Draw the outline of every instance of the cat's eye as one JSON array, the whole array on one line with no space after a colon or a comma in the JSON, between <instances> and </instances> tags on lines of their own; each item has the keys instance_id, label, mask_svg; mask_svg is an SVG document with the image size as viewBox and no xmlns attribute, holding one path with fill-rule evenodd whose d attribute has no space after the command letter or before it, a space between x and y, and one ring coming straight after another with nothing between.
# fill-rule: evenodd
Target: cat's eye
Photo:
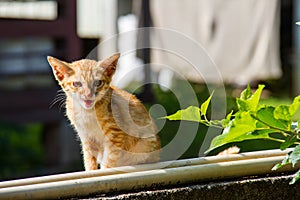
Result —
<instances>
[{"instance_id":1,"label":"cat's eye","mask_svg":"<svg viewBox=\"0 0 300 200\"><path fill-rule=\"evenodd\" d=\"M76 82L73 82L73 86L76 87L81 87L82 85L82 83L78 81L74 81Z\"/></svg>"},{"instance_id":2,"label":"cat's eye","mask_svg":"<svg viewBox=\"0 0 300 200\"><path fill-rule=\"evenodd\" d=\"M94 86L97 87L98 87L102 86L104 82L102 80L98 80L94 82Z\"/></svg>"}]
</instances>

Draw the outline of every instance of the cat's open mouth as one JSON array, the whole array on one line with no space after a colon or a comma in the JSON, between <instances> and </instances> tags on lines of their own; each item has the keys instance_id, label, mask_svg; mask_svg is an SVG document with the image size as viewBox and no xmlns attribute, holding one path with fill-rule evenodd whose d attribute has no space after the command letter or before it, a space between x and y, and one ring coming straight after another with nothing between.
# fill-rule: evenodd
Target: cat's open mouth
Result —
<instances>
[{"instance_id":1,"label":"cat's open mouth","mask_svg":"<svg viewBox=\"0 0 300 200\"><path fill-rule=\"evenodd\" d=\"M93 100L83 100L84 104L86 108L91 108L93 106L94 102Z\"/></svg>"}]
</instances>

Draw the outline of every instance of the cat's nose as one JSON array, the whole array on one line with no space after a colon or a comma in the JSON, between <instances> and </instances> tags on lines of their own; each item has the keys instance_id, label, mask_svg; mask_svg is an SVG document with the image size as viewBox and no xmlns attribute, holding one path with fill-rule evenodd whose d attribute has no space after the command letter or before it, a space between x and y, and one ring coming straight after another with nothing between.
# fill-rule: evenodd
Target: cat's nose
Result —
<instances>
[{"instance_id":1,"label":"cat's nose","mask_svg":"<svg viewBox=\"0 0 300 200\"><path fill-rule=\"evenodd\" d=\"M85 93L85 97L88 98L92 98L93 96L93 94L91 90L87 90Z\"/></svg>"}]
</instances>

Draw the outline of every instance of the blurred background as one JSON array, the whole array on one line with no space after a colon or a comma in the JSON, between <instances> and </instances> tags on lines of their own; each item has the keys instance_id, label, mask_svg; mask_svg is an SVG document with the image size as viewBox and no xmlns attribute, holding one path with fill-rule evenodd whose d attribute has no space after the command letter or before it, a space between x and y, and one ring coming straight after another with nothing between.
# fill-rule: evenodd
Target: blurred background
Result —
<instances>
[{"instance_id":1,"label":"blurred background","mask_svg":"<svg viewBox=\"0 0 300 200\"><path fill-rule=\"evenodd\" d=\"M202 46L211 62L204 66L204 71L200 76L187 69L190 64L179 59L173 54L157 51L147 48L129 52L120 59L119 70L114 81L116 85L133 93L141 99L155 119L164 115L173 113L182 108L182 100L185 105L201 104L209 95L209 85L225 86L226 98L226 111L235 110L235 99L248 83L254 90L260 82L266 85L263 102L273 104L288 103L300 93L300 28L295 23L300 20L300 0L271 0L267 1L255 0L231 0L227 1L217 0L163 0L0 0L0 181L11 179L83 170L79 141L65 117L62 102L54 103L59 88L54 79L46 58L49 54L69 62L82 58L101 59L114 52L126 52L129 46L134 49L140 41L146 46L155 40L167 46L168 40L161 35L156 39L147 32L141 35L132 34L128 37L122 37L122 33L145 27L158 27L175 32ZM203 156L203 142L207 131L207 127L189 122L173 122L157 120L163 146L169 145L176 136L180 135L173 147L174 153L180 145L185 146L179 156L172 156L172 150L163 155L163 160ZM237 145L244 151L278 148L278 143L263 141L252 141ZM183 86L187 80L196 96L196 101L190 98ZM169 66L168 70L160 65L148 65L148 63L158 63ZM180 48L180 41L168 41ZM214 70L209 70L216 66L218 70L217 78ZM108 40L110 45L98 45ZM173 71L183 75L184 79L180 78ZM151 79L156 79L155 84L149 84ZM221 133L216 129L214 134Z\"/></svg>"}]
</instances>

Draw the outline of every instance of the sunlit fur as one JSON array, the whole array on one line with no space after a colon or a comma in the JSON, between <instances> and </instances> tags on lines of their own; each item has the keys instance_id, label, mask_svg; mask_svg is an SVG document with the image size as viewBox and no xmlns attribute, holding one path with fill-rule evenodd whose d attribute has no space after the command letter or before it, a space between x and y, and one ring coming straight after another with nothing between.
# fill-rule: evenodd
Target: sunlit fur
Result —
<instances>
[{"instance_id":1,"label":"sunlit fur","mask_svg":"<svg viewBox=\"0 0 300 200\"><path fill-rule=\"evenodd\" d=\"M104 60L98 61L84 59L70 63L64 62L52 57L48 57L48 61L52 68L55 78L61 86L66 95L66 113L71 123L76 130L81 141L84 161L85 170L93 170L98 169L98 163L103 168L154 162L159 161L160 147L160 143L155 124L144 107L136 97L122 90L116 88L110 85L111 79L116 69L118 60L120 55L116 54ZM57 101L64 97L58 96Z\"/></svg>"}]
</instances>

